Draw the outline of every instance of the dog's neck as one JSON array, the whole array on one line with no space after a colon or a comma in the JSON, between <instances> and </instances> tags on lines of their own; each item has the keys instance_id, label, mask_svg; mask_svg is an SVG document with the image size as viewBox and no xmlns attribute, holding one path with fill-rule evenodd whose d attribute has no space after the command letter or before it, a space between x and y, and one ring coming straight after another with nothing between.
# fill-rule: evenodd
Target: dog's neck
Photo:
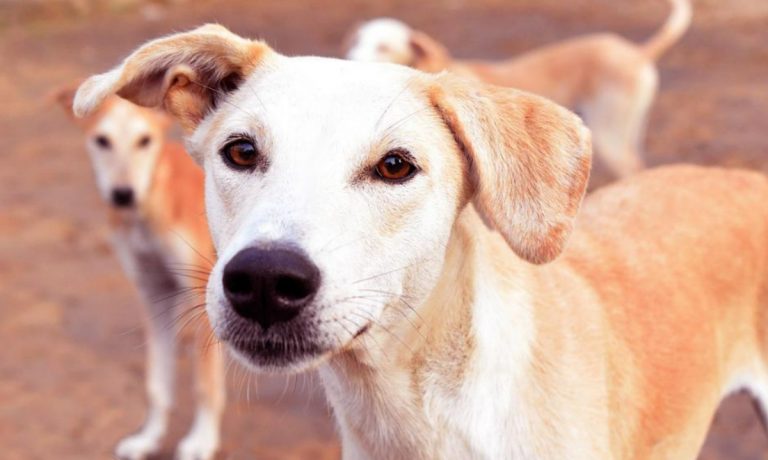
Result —
<instances>
[{"instance_id":1,"label":"dog's neck","mask_svg":"<svg viewBox=\"0 0 768 460\"><path fill-rule=\"evenodd\" d=\"M471 206L467 208L457 222L449 242L442 274L427 301L418 307L417 328L404 320L400 329L391 329L365 344L367 349L347 351L335 357L319 371L341 427L345 458L444 458L446 452L463 452L470 457L484 451L484 446L476 446L482 434L469 432L466 417L474 417L475 430L490 428L499 410L519 409L519 415L527 422L527 411L518 404L514 389L527 392L525 377L530 361L534 327L530 304L524 291L513 284L518 281L523 283L528 266L514 256L498 234L487 229ZM516 327L511 336L479 336L475 330L500 330L490 323L508 321ZM495 264L496 258L489 255L500 252L518 260L517 264ZM500 395L501 404L494 408L494 384L497 392L508 387L509 394ZM524 421L517 437L524 440L526 425ZM425 446L436 446L437 452L423 452ZM483 395L483 402L469 400L476 394ZM531 451L523 446L513 449L523 454ZM456 420L464 410L475 411L464 415L465 420ZM489 386L485 388L468 389L466 385ZM483 377L474 381L469 374ZM505 382L497 381L503 373Z\"/></svg>"}]
</instances>

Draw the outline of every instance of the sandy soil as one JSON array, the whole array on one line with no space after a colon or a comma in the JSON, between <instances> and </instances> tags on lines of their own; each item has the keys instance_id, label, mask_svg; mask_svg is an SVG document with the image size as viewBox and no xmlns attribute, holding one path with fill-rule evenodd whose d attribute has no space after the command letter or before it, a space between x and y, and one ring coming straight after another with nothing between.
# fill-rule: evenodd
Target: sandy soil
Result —
<instances>
[{"instance_id":1,"label":"sandy soil","mask_svg":"<svg viewBox=\"0 0 768 460\"><path fill-rule=\"evenodd\" d=\"M115 441L138 426L144 411L142 370L144 349L137 298L107 246L105 220L78 132L56 108L45 104L44 95L55 86L107 68L144 39L216 20L243 34L263 37L287 54L335 55L343 34L355 21L381 15L398 16L436 35L459 56L501 58L551 41L594 31L616 31L632 39L644 39L667 14L664 1L578 0L381 1L313 2L306 0L237 0L222 5L211 2L172 2L149 8L125 5L88 12L88 2L0 1L0 287L0 445L7 459L108 459ZM651 116L647 150L651 165L684 161L768 170L768 45L768 3L758 0L698 0L694 25L684 41L661 60L662 91ZM322 459L340 456L331 416L313 376L257 380L234 366L230 370L230 403L226 418L222 459ZM744 395L729 399L718 413L701 459L764 459L768 444ZM169 458L174 442L182 436L191 416L188 386L180 385L182 391L164 458ZM184 356L180 381L189 380L189 364Z\"/></svg>"}]
</instances>

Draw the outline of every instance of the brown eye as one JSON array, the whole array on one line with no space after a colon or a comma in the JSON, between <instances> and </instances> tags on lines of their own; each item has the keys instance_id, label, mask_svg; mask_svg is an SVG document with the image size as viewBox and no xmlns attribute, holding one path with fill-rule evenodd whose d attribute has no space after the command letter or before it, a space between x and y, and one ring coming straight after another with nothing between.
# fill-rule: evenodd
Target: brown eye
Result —
<instances>
[{"instance_id":1,"label":"brown eye","mask_svg":"<svg viewBox=\"0 0 768 460\"><path fill-rule=\"evenodd\" d=\"M229 165L236 169L248 169L253 167L258 163L259 159L258 152L253 142L247 140L241 139L228 143L222 150L222 154Z\"/></svg>"},{"instance_id":2,"label":"brown eye","mask_svg":"<svg viewBox=\"0 0 768 460\"><path fill-rule=\"evenodd\" d=\"M151 142L151 137L147 135L140 137L138 144L137 144L139 148L145 148L149 146Z\"/></svg>"},{"instance_id":3,"label":"brown eye","mask_svg":"<svg viewBox=\"0 0 768 460\"><path fill-rule=\"evenodd\" d=\"M110 149L111 147L111 143L107 137L103 135L97 135L94 140L95 142L100 148L105 149Z\"/></svg>"},{"instance_id":4,"label":"brown eye","mask_svg":"<svg viewBox=\"0 0 768 460\"><path fill-rule=\"evenodd\" d=\"M375 169L378 176L386 181L397 182L401 182L406 180L413 176L418 169L404 157L409 156L406 151L397 149L391 151L383 158L378 162Z\"/></svg>"}]
</instances>

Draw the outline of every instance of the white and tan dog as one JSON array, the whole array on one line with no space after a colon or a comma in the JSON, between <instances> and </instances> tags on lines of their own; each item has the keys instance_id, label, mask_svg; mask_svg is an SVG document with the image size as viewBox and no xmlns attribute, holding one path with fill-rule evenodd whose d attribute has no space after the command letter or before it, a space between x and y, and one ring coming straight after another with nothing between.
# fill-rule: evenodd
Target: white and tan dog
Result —
<instances>
[{"instance_id":1,"label":"white and tan dog","mask_svg":"<svg viewBox=\"0 0 768 460\"><path fill-rule=\"evenodd\" d=\"M262 42L243 39L220 26L207 26L147 43L111 72L90 78L79 89L74 108L79 115L89 114L114 92L142 104L165 106L187 129L188 149L206 171L206 202L219 259L209 279L208 309L215 331L245 363L261 371L290 372L318 366L340 427L345 458L529 458L534 459L695 458L720 399L729 391L746 386L765 402L768 395L768 180L756 173L676 167L648 172L589 197L572 235L590 169L590 136L576 115L542 98L449 75L429 75L403 66L280 55Z\"/></svg>"},{"instance_id":2,"label":"white and tan dog","mask_svg":"<svg viewBox=\"0 0 768 460\"><path fill-rule=\"evenodd\" d=\"M149 405L146 421L139 432L122 440L116 448L116 455L122 459L143 459L158 452L167 429L174 391L174 374L177 325L194 323L196 335L197 413L192 429L179 446L176 457L181 460L202 460L212 458L218 447L220 425L225 396L221 351L218 345L208 343L210 327L207 319L187 310L190 305L204 302L207 272L216 259L205 219L203 190L204 178L202 172L180 145L165 139L171 121L165 114L139 106L113 95L97 111L78 121L86 136L86 147L92 161L100 194L109 205L113 246L125 271L135 284L146 306L147 346L146 386ZM56 97L70 115L74 90L63 89Z\"/></svg>"},{"instance_id":3,"label":"white and tan dog","mask_svg":"<svg viewBox=\"0 0 768 460\"><path fill-rule=\"evenodd\" d=\"M664 26L644 44L636 44L614 34L598 34L579 37L530 51L514 58L496 62L453 59L446 48L424 32L413 29L401 21L388 18L375 19L356 27L345 41L345 54L348 59L364 61L389 62L406 65L429 72L447 71L477 78L487 83L512 87L542 95L581 114L592 133L596 152L613 174L622 178L643 168L642 146L649 111L658 89L658 71L655 64L659 57L683 35L692 20L689 0L670 0L673 10Z\"/></svg>"}]
</instances>

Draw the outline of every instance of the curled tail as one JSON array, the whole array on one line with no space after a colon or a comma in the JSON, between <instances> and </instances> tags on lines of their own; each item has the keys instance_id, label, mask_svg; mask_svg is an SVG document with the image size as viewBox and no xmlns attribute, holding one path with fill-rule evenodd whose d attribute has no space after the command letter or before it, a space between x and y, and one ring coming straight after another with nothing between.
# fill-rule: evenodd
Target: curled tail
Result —
<instances>
[{"instance_id":1,"label":"curled tail","mask_svg":"<svg viewBox=\"0 0 768 460\"><path fill-rule=\"evenodd\" d=\"M667 20L657 32L641 46L647 56L653 60L657 60L660 56L676 42L677 42L686 31L691 23L692 11L690 0L668 0L672 6L672 10Z\"/></svg>"}]
</instances>

